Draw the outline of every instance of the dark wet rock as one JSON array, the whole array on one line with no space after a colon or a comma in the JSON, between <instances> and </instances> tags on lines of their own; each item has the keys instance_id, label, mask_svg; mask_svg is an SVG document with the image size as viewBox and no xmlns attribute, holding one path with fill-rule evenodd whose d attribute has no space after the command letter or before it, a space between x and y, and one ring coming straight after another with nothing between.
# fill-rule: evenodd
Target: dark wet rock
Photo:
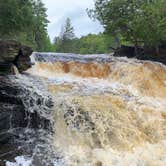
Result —
<instances>
[{"instance_id":1,"label":"dark wet rock","mask_svg":"<svg viewBox=\"0 0 166 166\"><path fill-rule=\"evenodd\" d=\"M102 166L103 165L101 161L97 161L94 166Z\"/></svg>"},{"instance_id":2,"label":"dark wet rock","mask_svg":"<svg viewBox=\"0 0 166 166\"><path fill-rule=\"evenodd\" d=\"M98 148L102 148L101 142L99 137L97 133L92 133L92 137L95 149L97 147Z\"/></svg>"},{"instance_id":3,"label":"dark wet rock","mask_svg":"<svg viewBox=\"0 0 166 166\"><path fill-rule=\"evenodd\" d=\"M10 143L10 145L4 144L5 145L1 146L0 151L0 166L6 166L5 162L3 161L7 158L11 161L15 161L13 159L17 156L18 156L22 153L20 149L17 149L15 145L11 145Z\"/></svg>"},{"instance_id":4,"label":"dark wet rock","mask_svg":"<svg viewBox=\"0 0 166 166\"><path fill-rule=\"evenodd\" d=\"M0 155L3 155L3 158L5 158L5 154L2 153L4 146L16 145L16 147L20 145L19 140L23 140L21 142L27 141L31 144L29 140L34 137L40 136L38 130L45 130L47 134L52 132L52 120L49 115L50 115L52 110L53 104L51 97L45 94L39 94L38 86L34 84L33 86L28 83L19 82L19 80L16 76L0 76ZM30 129L30 133L26 134L25 131ZM17 151L17 147L16 149L12 149L14 153ZM25 78L30 79L26 77L21 79L23 82ZM28 144L28 147L31 147L31 145ZM8 159L8 154L6 158ZM33 146L35 146L34 142Z\"/></svg>"},{"instance_id":5,"label":"dark wet rock","mask_svg":"<svg viewBox=\"0 0 166 166\"><path fill-rule=\"evenodd\" d=\"M34 92L32 88L20 85L12 80L14 77L11 78L7 77L0 76L0 131L6 129L20 127L27 127L27 124L28 125L33 128L42 128L46 129L49 124L49 120L44 117L39 114L38 110L43 111L41 110L46 111L45 109L46 109L50 110L53 105L53 103L49 97L45 99L44 97L39 94L35 92Z\"/></svg>"},{"instance_id":6,"label":"dark wet rock","mask_svg":"<svg viewBox=\"0 0 166 166\"><path fill-rule=\"evenodd\" d=\"M20 43L13 40L0 40L0 44L1 56L0 62L13 62L15 58L18 54L21 47L21 44Z\"/></svg>"},{"instance_id":7,"label":"dark wet rock","mask_svg":"<svg viewBox=\"0 0 166 166\"><path fill-rule=\"evenodd\" d=\"M95 129L95 125L92 121L91 117L89 116L88 112L84 111L83 109L78 107L79 108L75 109L71 107L70 107L65 110L66 112L64 114L64 118L66 123L71 129L76 130L83 132L87 132L92 131Z\"/></svg>"},{"instance_id":8,"label":"dark wet rock","mask_svg":"<svg viewBox=\"0 0 166 166\"><path fill-rule=\"evenodd\" d=\"M71 61L83 63L89 63L93 62L102 63L111 62L112 60L110 56L105 54L97 55L83 55L71 53L44 53L34 52L33 55L34 60L37 62L65 62L63 63L67 62L71 62Z\"/></svg>"},{"instance_id":9,"label":"dark wet rock","mask_svg":"<svg viewBox=\"0 0 166 166\"><path fill-rule=\"evenodd\" d=\"M5 132L1 132L0 135L0 143L2 147L2 144L6 144L7 143L11 140L14 135L14 134L11 133L7 131Z\"/></svg>"},{"instance_id":10,"label":"dark wet rock","mask_svg":"<svg viewBox=\"0 0 166 166\"><path fill-rule=\"evenodd\" d=\"M137 51L134 46L125 46L123 45L115 51L114 56L122 57L135 58L139 59L140 60L145 60L156 61L161 63L166 64L166 47L164 46L160 46L159 48L159 52L157 56L156 53L154 52L156 52L155 48L151 47L143 46L145 47L139 47L138 46Z\"/></svg>"},{"instance_id":11,"label":"dark wet rock","mask_svg":"<svg viewBox=\"0 0 166 166\"><path fill-rule=\"evenodd\" d=\"M31 55L33 50L29 47L25 46L18 42L13 40L0 40L0 72L3 73L11 73L13 70L13 65L14 65L18 68L19 72L22 72L26 70L31 67L30 55Z\"/></svg>"},{"instance_id":12,"label":"dark wet rock","mask_svg":"<svg viewBox=\"0 0 166 166\"><path fill-rule=\"evenodd\" d=\"M117 48L114 54L114 56L125 56L129 58L135 57L136 56L135 53L135 48L132 46L125 46L123 45L119 48Z\"/></svg>"}]
</instances>

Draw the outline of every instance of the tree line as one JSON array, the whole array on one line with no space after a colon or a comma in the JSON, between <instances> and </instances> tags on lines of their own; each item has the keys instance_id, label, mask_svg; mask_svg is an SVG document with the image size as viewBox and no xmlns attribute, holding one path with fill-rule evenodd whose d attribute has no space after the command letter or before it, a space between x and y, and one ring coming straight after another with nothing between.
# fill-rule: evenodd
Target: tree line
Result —
<instances>
[{"instance_id":1,"label":"tree line","mask_svg":"<svg viewBox=\"0 0 166 166\"><path fill-rule=\"evenodd\" d=\"M54 45L56 45L57 50L61 52L72 52L84 54L89 53L101 53L110 52L112 48L116 48L122 45L129 45L135 47L135 52L136 56L139 48L148 48L154 50L156 55L159 55L159 47L166 48L166 0L95 0L95 9L87 9L88 14L91 19L98 20L102 24L104 28L104 32L97 35L90 34L86 36L79 38L79 39L73 36L73 38L67 40L63 37L62 32L59 37L55 39ZM72 26L69 24L65 24L67 25L63 27L65 30L66 26ZM63 45L65 45L69 48L64 48ZM70 33L68 30L66 33ZM70 20L67 21L70 22Z\"/></svg>"},{"instance_id":2,"label":"tree line","mask_svg":"<svg viewBox=\"0 0 166 166\"><path fill-rule=\"evenodd\" d=\"M89 15L91 18L99 20L104 27L107 34L115 36L116 38L120 38L119 43L123 41L130 43L135 45L135 47L143 45L143 46L154 47L156 48L156 54L159 50L159 46L163 45L166 47L166 0L95 0L95 9L88 10Z\"/></svg>"},{"instance_id":3,"label":"tree line","mask_svg":"<svg viewBox=\"0 0 166 166\"><path fill-rule=\"evenodd\" d=\"M77 38L74 32L74 28L71 24L71 19L67 18L64 26L63 26L59 37L55 37L54 43L51 43L47 32L47 28L49 21L46 13L47 9L41 0L1 0L0 3L0 39L13 39L19 41L24 44L31 46L35 51L48 52L54 52L52 51L61 52L70 52L84 54L100 53L104 53L109 51L108 44L110 40L112 43L112 38L109 38L102 34L96 35L92 34L79 38Z\"/></svg>"},{"instance_id":4,"label":"tree line","mask_svg":"<svg viewBox=\"0 0 166 166\"><path fill-rule=\"evenodd\" d=\"M76 37L74 32L74 28L71 23L71 19L67 18L64 26L62 26L61 32L59 36L55 38L53 43L51 43L47 31L48 21L46 12L47 10L41 0L0 0L0 38L5 39L15 39L33 47L37 51L45 51L68 52L78 53L82 54L101 53L105 53L110 52L112 48L116 48L123 44L124 45L134 45L136 49L141 46L154 47L157 54L159 51L159 47L162 46L166 47L166 5L165 0L95 0L95 9L87 9L87 12L90 18L99 20L104 28L104 32L96 35L92 34L87 35L80 38Z\"/></svg>"},{"instance_id":5,"label":"tree line","mask_svg":"<svg viewBox=\"0 0 166 166\"><path fill-rule=\"evenodd\" d=\"M55 37L54 41L53 46L57 52L71 53L84 54L97 54L106 53L111 51L110 45L114 46L114 38L113 38L102 33L96 34L89 34L85 36L79 37L81 38L76 37L75 33L74 32L74 27L72 26L70 18L67 18L64 27L63 25L59 36L57 37Z\"/></svg>"},{"instance_id":6,"label":"tree line","mask_svg":"<svg viewBox=\"0 0 166 166\"><path fill-rule=\"evenodd\" d=\"M46 10L47 12L47 10L41 0L0 0L0 38L3 39L14 39L28 45L32 47L37 51L48 51L52 49L52 46L49 37L47 33L47 26L49 22L47 18Z\"/></svg>"}]
</instances>

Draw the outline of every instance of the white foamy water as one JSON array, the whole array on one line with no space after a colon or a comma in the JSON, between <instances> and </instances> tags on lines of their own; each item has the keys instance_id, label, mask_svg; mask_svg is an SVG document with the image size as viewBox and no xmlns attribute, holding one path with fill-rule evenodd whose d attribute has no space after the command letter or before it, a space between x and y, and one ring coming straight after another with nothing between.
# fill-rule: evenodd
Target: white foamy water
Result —
<instances>
[{"instance_id":1,"label":"white foamy water","mask_svg":"<svg viewBox=\"0 0 166 166\"><path fill-rule=\"evenodd\" d=\"M115 58L108 55L80 55L44 53L34 53L33 58L35 65L28 72L32 75L40 76L43 80L54 101L54 110L51 115L55 122L53 129L54 133L50 141L50 145L57 154L53 162L55 166L166 166L166 160L166 88L165 84L166 78L166 67L157 63L153 63L146 61L139 61L134 59L120 58ZM20 164L31 164L31 160L27 160L23 157L17 157L15 163L6 163L16 166Z\"/></svg>"},{"instance_id":2,"label":"white foamy water","mask_svg":"<svg viewBox=\"0 0 166 166\"><path fill-rule=\"evenodd\" d=\"M6 166L30 166L31 164L31 159L27 157L23 156L19 156L15 158L15 162L8 162L10 161L6 162Z\"/></svg>"}]
</instances>

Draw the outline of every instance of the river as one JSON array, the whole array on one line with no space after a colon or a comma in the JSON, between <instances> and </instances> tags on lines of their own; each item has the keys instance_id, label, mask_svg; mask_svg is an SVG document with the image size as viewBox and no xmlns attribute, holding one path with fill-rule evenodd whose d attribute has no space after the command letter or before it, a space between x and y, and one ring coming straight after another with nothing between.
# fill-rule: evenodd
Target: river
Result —
<instances>
[{"instance_id":1,"label":"river","mask_svg":"<svg viewBox=\"0 0 166 166\"><path fill-rule=\"evenodd\" d=\"M147 61L141 61L134 59L122 58L118 58L108 55L85 55L50 53L34 53L31 57L34 66L26 72L35 79L40 78L37 84L41 84L53 100L53 110L50 115L53 121L53 134L50 135L46 146L43 147L43 153L37 161L34 154L26 156L17 156L13 162L6 162L6 166L19 166L19 164L25 166L35 165L75 166L166 166L166 68L163 64ZM24 81L30 76L21 76L17 79ZM39 89L42 91L42 87Z\"/></svg>"}]
</instances>

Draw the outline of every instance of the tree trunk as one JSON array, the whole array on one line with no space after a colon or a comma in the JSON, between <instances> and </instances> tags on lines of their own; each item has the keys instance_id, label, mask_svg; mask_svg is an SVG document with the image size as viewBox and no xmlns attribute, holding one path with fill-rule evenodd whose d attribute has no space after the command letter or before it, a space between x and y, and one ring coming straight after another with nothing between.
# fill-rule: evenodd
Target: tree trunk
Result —
<instances>
[{"instance_id":1,"label":"tree trunk","mask_svg":"<svg viewBox=\"0 0 166 166\"><path fill-rule=\"evenodd\" d=\"M134 45L135 51L134 53L137 58L138 54L138 43L136 39L135 43L135 47Z\"/></svg>"},{"instance_id":2,"label":"tree trunk","mask_svg":"<svg viewBox=\"0 0 166 166\"><path fill-rule=\"evenodd\" d=\"M155 47L155 53L158 57L160 53L159 52L159 46L157 44Z\"/></svg>"}]
</instances>

